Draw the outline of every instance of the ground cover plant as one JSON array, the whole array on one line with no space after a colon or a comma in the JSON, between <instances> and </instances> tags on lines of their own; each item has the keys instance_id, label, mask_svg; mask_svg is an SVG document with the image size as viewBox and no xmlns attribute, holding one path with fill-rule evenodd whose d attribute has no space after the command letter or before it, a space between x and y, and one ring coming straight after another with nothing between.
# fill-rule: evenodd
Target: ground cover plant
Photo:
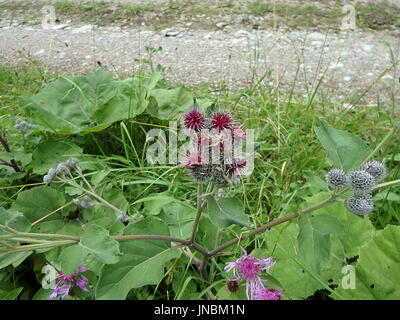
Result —
<instances>
[{"instance_id":1,"label":"ground cover plant","mask_svg":"<svg viewBox=\"0 0 400 320\"><path fill-rule=\"evenodd\" d=\"M258 82L249 88L231 92L222 90L219 95L210 94L204 87L191 89L169 85L158 72L142 72L118 80L102 68L90 74L75 77L49 76L36 66L22 68L1 68L1 102L0 273L0 298L5 299L249 299L265 300L298 299L399 299L400 231L399 113L395 107L377 106L342 108L330 104L315 94L306 100L291 95L284 98ZM170 150L188 150L180 158ZM216 162L208 162L207 154L216 154Z\"/></svg>"}]
</instances>

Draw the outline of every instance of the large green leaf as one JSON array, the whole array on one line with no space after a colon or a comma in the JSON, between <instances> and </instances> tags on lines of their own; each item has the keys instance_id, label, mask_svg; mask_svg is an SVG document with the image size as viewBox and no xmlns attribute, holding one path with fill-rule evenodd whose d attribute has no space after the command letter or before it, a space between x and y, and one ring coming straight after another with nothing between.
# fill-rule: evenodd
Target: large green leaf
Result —
<instances>
[{"instance_id":1,"label":"large green leaf","mask_svg":"<svg viewBox=\"0 0 400 320\"><path fill-rule=\"evenodd\" d=\"M23 214L19 212L12 212L7 210L3 208L0 208L0 223L13 229L22 232L29 232L31 228L31 224L27 218ZM0 252L0 269L1 269L11 264L15 267L21 263L26 258L33 252L29 251L27 252L18 252L9 254L2 256ZM18 245L14 240L13 242L7 241L11 245ZM8 233L5 231L0 229L0 235Z\"/></svg>"},{"instance_id":2,"label":"large green leaf","mask_svg":"<svg viewBox=\"0 0 400 320\"><path fill-rule=\"evenodd\" d=\"M85 256L86 258L88 251L83 248L77 244L75 245L69 246L65 248L63 248L59 257L61 269L65 274L71 274L79 270L80 266L85 263Z\"/></svg>"},{"instance_id":3,"label":"large green leaf","mask_svg":"<svg viewBox=\"0 0 400 320\"><path fill-rule=\"evenodd\" d=\"M14 290L8 291L0 290L0 300L15 300L21 292L23 289L23 287L19 287L21 288L12 289Z\"/></svg>"},{"instance_id":4,"label":"large green leaf","mask_svg":"<svg viewBox=\"0 0 400 320\"><path fill-rule=\"evenodd\" d=\"M322 214L326 214L338 219L343 228L343 232L339 234L340 229L333 233L332 238L339 240L347 259L358 255L360 246L362 245L372 237L375 231L375 229L367 216L361 218L348 211L345 207L343 202L336 202L313 212L314 217ZM306 199L305 204L306 206L310 206L327 199L331 196L328 192L322 192Z\"/></svg>"},{"instance_id":5,"label":"large green leaf","mask_svg":"<svg viewBox=\"0 0 400 320\"><path fill-rule=\"evenodd\" d=\"M12 209L22 212L27 219L31 222L33 222L57 209L63 205L64 205L65 201L64 194L48 186L40 186L22 192L19 194L16 200L12 205ZM50 220L59 219L60 212L58 212L45 219Z\"/></svg>"},{"instance_id":6,"label":"large green leaf","mask_svg":"<svg viewBox=\"0 0 400 320\"><path fill-rule=\"evenodd\" d=\"M99 260L106 264L113 264L118 262L120 258L119 242L110 237L109 232L105 229L99 226L92 224L90 224L85 231L79 245L83 248L89 253L93 254ZM74 254L78 254L75 251Z\"/></svg>"},{"instance_id":7,"label":"large green leaf","mask_svg":"<svg viewBox=\"0 0 400 320\"><path fill-rule=\"evenodd\" d=\"M371 152L370 148L358 137L350 133L329 127L325 121L321 120L321 126L314 129L321 143L327 152L330 160L331 160L334 167L341 168L346 171L355 168L360 165Z\"/></svg>"},{"instance_id":8,"label":"large green leaf","mask_svg":"<svg viewBox=\"0 0 400 320\"><path fill-rule=\"evenodd\" d=\"M326 264L329 260L331 252L331 234L342 234L344 227L336 217L325 214L319 214L314 216L303 216L298 219L299 231L298 240L300 256L303 258L305 263L309 266L312 271L320 273L321 267Z\"/></svg>"},{"instance_id":9,"label":"large green leaf","mask_svg":"<svg viewBox=\"0 0 400 320\"><path fill-rule=\"evenodd\" d=\"M50 131L60 134L73 134L77 133L84 134L90 132L102 130L116 121L133 117L143 112L147 106L150 93L159 80L160 74L154 73L144 77L130 78L123 80L114 80L109 72L101 69L92 74L76 77L62 77L55 81L50 83L37 94L30 98L25 98L27 111L35 123Z\"/></svg>"},{"instance_id":10,"label":"large green leaf","mask_svg":"<svg viewBox=\"0 0 400 320\"><path fill-rule=\"evenodd\" d=\"M50 168L54 168L57 164L66 160L71 157L78 157L79 154L82 154L82 149L76 145L72 143L64 141L44 141L38 145L32 154L32 160L30 166L33 170L33 172L39 174L43 174L47 172Z\"/></svg>"},{"instance_id":11,"label":"large green leaf","mask_svg":"<svg viewBox=\"0 0 400 320\"><path fill-rule=\"evenodd\" d=\"M22 232L29 232L31 228L31 224L27 218L20 212L12 212L3 208L0 207L0 223L13 229ZM0 229L0 235L2 234L6 234L7 232L3 230Z\"/></svg>"},{"instance_id":12,"label":"large green leaf","mask_svg":"<svg viewBox=\"0 0 400 320\"><path fill-rule=\"evenodd\" d=\"M213 197L209 196L207 198L207 210L210 217L212 223L217 227L224 228L234 224L241 226L252 227L248 217L245 213L244 208L242 204L239 199L235 198L220 198L216 200Z\"/></svg>"},{"instance_id":13,"label":"large green leaf","mask_svg":"<svg viewBox=\"0 0 400 320\"><path fill-rule=\"evenodd\" d=\"M388 225L384 230L378 231L371 240L361 247L359 256L355 268L355 289L344 289L340 281L339 288L334 290L347 299L378 300L400 299L400 226Z\"/></svg>"},{"instance_id":14,"label":"large green leaf","mask_svg":"<svg viewBox=\"0 0 400 320\"><path fill-rule=\"evenodd\" d=\"M191 106L193 105L193 97L191 93L186 89L182 87L178 87L171 89L154 89L151 93L150 104L146 112L157 118L165 120L174 119L180 114Z\"/></svg>"},{"instance_id":15,"label":"large green leaf","mask_svg":"<svg viewBox=\"0 0 400 320\"><path fill-rule=\"evenodd\" d=\"M337 247L337 242L331 242L331 254L328 262L324 264L318 272L313 271L299 254L298 240L299 229L297 223L293 221L279 225L273 228L267 233L266 238L269 250L269 255L274 257L276 264L270 271L271 275L282 285L284 295L291 299L300 299L305 298L313 294L316 290L329 287L327 286L338 281L340 277L340 271L343 265L344 258L340 248Z\"/></svg>"},{"instance_id":16,"label":"large green leaf","mask_svg":"<svg viewBox=\"0 0 400 320\"><path fill-rule=\"evenodd\" d=\"M180 256L180 250L171 248L171 243L167 241L149 240L144 239L142 240L131 240L121 242L120 248L123 255L118 263L104 266L96 290L96 299L110 299L114 300L125 299L127 295L132 288L137 288L145 285L158 284L162 279L164 275L164 263ZM128 235L149 234L169 236L168 226L160 220L155 218L147 218L138 222L128 225L125 230L124 234Z\"/></svg>"},{"instance_id":17,"label":"large green leaf","mask_svg":"<svg viewBox=\"0 0 400 320\"><path fill-rule=\"evenodd\" d=\"M305 298L313 294L316 290L323 289L329 289L329 285L337 283L342 276L341 272L347 258L353 257L359 254L360 246L373 236L374 229L367 217L361 218L347 211L342 202L336 202L313 212L313 216L316 217L320 214L325 215L330 215L338 220L339 222L324 224L325 219L332 220L326 217L316 221L313 227L317 228L322 233L330 233L330 251L329 255L324 257L325 263L321 264L319 270L314 267L315 261L311 258L304 257L304 253L300 254L299 234L300 230L298 225L294 220L277 226L267 232L265 238L270 255L276 259L277 263L271 270L272 276L280 282L286 296L293 299ZM312 197L305 199L305 206L314 205L330 197L329 192L322 192ZM343 226L342 232L340 232L341 226Z\"/></svg>"},{"instance_id":18,"label":"large green leaf","mask_svg":"<svg viewBox=\"0 0 400 320\"><path fill-rule=\"evenodd\" d=\"M117 220L118 213L108 207L101 205L97 205L92 207L82 210L81 215L81 220L85 223L95 224L104 228L110 231L110 234L115 235L115 231L118 231L124 227L124 226L121 222ZM128 203L123 193L119 190L111 186L107 186L101 194L103 198L115 206L121 209L121 211L126 210Z\"/></svg>"},{"instance_id":19,"label":"large green leaf","mask_svg":"<svg viewBox=\"0 0 400 320\"><path fill-rule=\"evenodd\" d=\"M193 220L196 213L196 209L192 207L186 206L179 203L174 202L163 206L162 211L158 217L168 224L171 236L177 237L185 239L189 238L191 234L193 225Z\"/></svg>"}]
</instances>

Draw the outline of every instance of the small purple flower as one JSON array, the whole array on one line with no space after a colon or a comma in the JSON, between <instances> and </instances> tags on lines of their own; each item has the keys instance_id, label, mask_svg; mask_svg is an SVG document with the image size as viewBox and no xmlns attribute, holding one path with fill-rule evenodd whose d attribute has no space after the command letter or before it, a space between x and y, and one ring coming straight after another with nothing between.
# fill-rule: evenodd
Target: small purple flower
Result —
<instances>
[{"instance_id":1,"label":"small purple flower","mask_svg":"<svg viewBox=\"0 0 400 320\"><path fill-rule=\"evenodd\" d=\"M263 281L260 276L261 271L267 270L274 266L275 263L271 257L263 259L259 259L251 256L242 248L241 248L244 253L244 255L235 261L227 263L227 265L224 270L228 272L233 269L233 271L235 278L233 279L228 279L231 281L236 281L242 279L246 281L246 294L248 299L252 301L256 294L264 289Z\"/></svg>"},{"instance_id":2,"label":"small purple flower","mask_svg":"<svg viewBox=\"0 0 400 320\"><path fill-rule=\"evenodd\" d=\"M49 299L52 300L58 297L59 296L61 296L61 299L64 300L68 295L71 288L71 284L69 283L67 284L61 285L57 284L54 289L53 293L50 295Z\"/></svg>"},{"instance_id":3,"label":"small purple flower","mask_svg":"<svg viewBox=\"0 0 400 320\"><path fill-rule=\"evenodd\" d=\"M273 290L274 289L262 288L264 289L260 290L255 294L254 299L255 300L280 300L280 299L282 295L281 291L279 289Z\"/></svg>"},{"instance_id":4,"label":"small purple flower","mask_svg":"<svg viewBox=\"0 0 400 320\"><path fill-rule=\"evenodd\" d=\"M84 291L88 291L87 286L89 282L87 278L80 273L87 272L86 264L83 264L78 271L71 274L67 275L62 272L58 272L58 282L49 298L51 300L55 299L60 295L63 301L70 293L70 291L73 287L77 287Z\"/></svg>"}]
</instances>

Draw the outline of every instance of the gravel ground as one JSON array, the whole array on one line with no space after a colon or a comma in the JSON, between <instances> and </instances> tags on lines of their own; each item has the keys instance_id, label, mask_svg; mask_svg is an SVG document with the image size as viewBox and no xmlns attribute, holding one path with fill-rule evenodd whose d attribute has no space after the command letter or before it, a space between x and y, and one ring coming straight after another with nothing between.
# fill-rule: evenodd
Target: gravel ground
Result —
<instances>
[{"instance_id":1,"label":"gravel ground","mask_svg":"<svg viewBox=\"0 0 400 320\"><path fill-rule=\"evenodd\" d=\"M267 75L262 83L267 86L276 87L277 81L282 89L295 87L295 94L308 96L318 84L319 79L324 76L318 90L326 97L347 103L374 83L375 84L362 101L366 103L374 103L379 96L380 101L389 102L393 92L398 104L400 100L399 72L394 69L384 72L393 66L390 50L392 50L395 60L399 60L400 44L398 35L383 31L374 33L357 31L321 33L317 31L257 30L246 30L241 25L217 26L215 31L191 29L190 25L177 22L177 26L156 32L148 29L145 25L134 28L114 27L101 27L64 22L60 22L53 29L45 30L40 25L26 26L19 24L17 19L12 23L3 19L0 23L0 64L15 65L34 60L50 70L70 74L77 74L93 70L99 63L119 75L128 74L142 65L136 60L149 58L144 47L163 47L162 51L153 55L153 63L165 67L164 76L173 82L192 86L205 83L225 81L229 88L243 87L254 82L254 75Z\"/></svg>"}]
</instances>

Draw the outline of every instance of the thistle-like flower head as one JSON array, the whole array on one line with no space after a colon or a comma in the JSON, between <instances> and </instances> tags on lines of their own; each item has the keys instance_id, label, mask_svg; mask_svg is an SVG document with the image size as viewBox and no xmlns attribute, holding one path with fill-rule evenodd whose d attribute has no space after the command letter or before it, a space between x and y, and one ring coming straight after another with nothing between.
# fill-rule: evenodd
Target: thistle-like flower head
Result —
<instances>
[{"instance_id":1,"label":"thistle-like flower head","mask_svg":"<svg viewBox=\"0 0 400 320\"><path fill-rule=\"evenodd\" d=\"M213 114L211 121L211 128L216 130L219 132L220 132L226 129L230 129L232 127L233 123L232 117L229 114L221 112L216 112L218 113Z\"/></svg>"},{"instance_id":2,"label":"thistle-like flower head","mask_svg":"<svg viewBox=\"0 0 400 320\"><path fill-rule=\"evenodd\" d=\"M55 299L60 295L62 300L63 300L70 294L70 290L77 287L84 291L88 291L87 286L89 282L87 278L81 274L87 271L86 265L84 263L78 271L71 274L67 275L62 272L58 272L58 281L52 293L49 298L51 300Z\"/></svg>"},{"instance_id":3,"label":"thistle-like flower head","mask_svg":"<svg viewBox=\"0 0 400 320\"><path fill-rule=\"evenodd\" d=\"M276 289L276 290L266 288L262 288L264 289L260 290L255 294L254 299L255 300L280 300L282 295L282 293L280 290Z\"/></svg>"},{"instance_id":4,"label":"thistle-like flower head","mask_svg":"<svg viewBox=\"0 0 400 320\"><path fill-rule=\"evenodd\" d=\"M364 170L370 174L374 177L375 181L379 181L384 179L386 176L386 168L382 162L380 161L372 160L374 161L369 161L364 164L361 169Z\"/></svg>"},{"instance_id":5,"label":"thistle-like flower head","mask_svg":"<svg viewBox=\"0 0 400 320\"><path fill-rule=\"evenodd\" d=\"M371 174L364 170L354 170L349 174L348 179L349 184L351 189L356 192L361 193L365 193L369 192L373 188L375 184L375 180L373 176Z\"/></svg>"},{"instance_id":6,"label":"thistle-like flower head","mask_svg":"<svg viewBox=\"0 0 400 320\"><path fill-rule=\"evenodd\" d=\"M254 296L260 291L264 289L263 281L260 276L260 273L273 267L275 263L271 257L263 259L259 259L251 256L242 248L244 255L235 261L227 263L227 265L224 270L228 272L233 269L233 271L235 278L230 281L236 281L240 279L246 281L246 294L249 300L253 300Z\"/></svg>"},{"instance_id":7,"label":"thistle-like flower head","mask_svg":"<svg viewBox=\"0 0 400 320\"><path fill-rule=\"evenodd\" d=\"M186 129L190 129L199 132L205 127L206 121L206 117L204 116L202 112L194 108L185 114L184 115L183 120L183 124Z\"/></svg>"},{"instance_id":8,"label":"thistle-like flower head","mask_svg":"<svg viewBox=\"0 0 400 320\"><path fill-rule=\"evenodd\" d=\"M243 175L246 173L246 165L247 163L245 159L237 158L236 159L232 159L232 163L230 164L226 164L225 167L225 171L226 175L230 176L234 176Z\"/></svg>"},{"instance_id":9,"label":"thistle-like flower head","mask_svg":"<svg viewBox=\"0 0 400 320\"><path fill-rule=\"evenodd\" d=\"M346 200L346 208L353 213L357 215L362 216L372 211L374 207L374 204L373 199L371 194L361 193L356 193Z\"/></svg>"}]
</instances>

